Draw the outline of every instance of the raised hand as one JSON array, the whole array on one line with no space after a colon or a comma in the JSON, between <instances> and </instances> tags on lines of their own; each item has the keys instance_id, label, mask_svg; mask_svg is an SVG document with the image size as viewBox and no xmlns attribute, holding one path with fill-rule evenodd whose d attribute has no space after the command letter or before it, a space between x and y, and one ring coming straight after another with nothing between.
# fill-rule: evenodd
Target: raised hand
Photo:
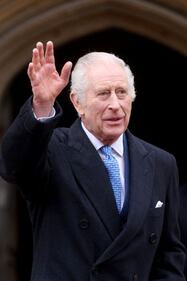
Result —
<instances>
[{"instance_id":1,"label":"raised hand","mask_svg":"<svg viewBox=\"0 0 187 281\"><path fill-rule=\"evenodd\" d=\"M46 45L46 50L44 47L43 43L39 42L36 44L36 48L33 49L32 62L29 63L28 70L27 72L31 83L33 95L33 110L37 117L45 117L50 115L52 108L57 97L66 86L68 84L72 66L72 62L66 62L61 71L60 76L56 69L55 63L53 43L49 40Z\"/></svg>"}]
</instances>

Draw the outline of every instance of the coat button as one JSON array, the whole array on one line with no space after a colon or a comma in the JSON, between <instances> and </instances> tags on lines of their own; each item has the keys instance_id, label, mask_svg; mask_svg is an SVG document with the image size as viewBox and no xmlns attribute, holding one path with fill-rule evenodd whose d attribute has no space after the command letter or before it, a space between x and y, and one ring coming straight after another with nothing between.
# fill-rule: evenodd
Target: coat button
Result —
<instances>
[{"instance_id":1,"label":"coat button","mask_svg":"<svg viewBox=\"0 0 187 281\"><path fill-rule=\"evenodd\" d=\"M94 275L98 275L99 273L99 267L98 266L94 266L92 270Z\"/></svg>"},{"instance_id":2,"label":"coat button","mask_svg":"<svg viewBox=\"0 0 187 281\"><path fill-rule=\"evenodd\" d=\"M157 237L156 233L151 233L149 238L149 242L152 244L155 244L157 241Z\"/></svg>"},{"instance_id":3,"label":"coat button","mask_svg":"<svg viewBox=\"0 0 187 281\"><path fill-rule=\"evenodd\" d=\"M81 219L79 223L79 227L82 229L87 229L89 226L89 221L86 219Z\"/></svg>"}]
</instances>

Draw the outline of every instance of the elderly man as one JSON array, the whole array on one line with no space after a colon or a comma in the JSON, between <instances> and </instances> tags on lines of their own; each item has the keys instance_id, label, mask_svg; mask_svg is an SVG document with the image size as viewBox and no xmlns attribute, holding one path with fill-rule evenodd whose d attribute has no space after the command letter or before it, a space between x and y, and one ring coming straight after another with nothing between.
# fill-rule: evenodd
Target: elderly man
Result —
<instances>
[{"instance_id":1,"label":"elderly man","mask_svg":"<svg viewBox=\"0 0 187 281\"><path fill-rule=\"evenodd\" d=\"M62 110L56 99L68 83L73 63L68 62L63 66L60 76L56 70L52 42L47 42L46 47L39 41L33 51L32 61L27 68L32 87L33 95L23 106L18 116L8 130L2 142L1 173L3 178L18 185L28 205L33 229L33 252L32 281L178 281L185 281L183 271L185 255L183 246L180 241L180 234L178 220L179 206L178 173L175 158L170 154L132 135L128 129L132 105L135 98L134 77L129 67L119 58L112 54L101 52L89 53L79 59L74 68L71 77L71 89L70 98L79 116L70 129L58 127L58 122L62 116Z\"/></svg>"}]
</instances>

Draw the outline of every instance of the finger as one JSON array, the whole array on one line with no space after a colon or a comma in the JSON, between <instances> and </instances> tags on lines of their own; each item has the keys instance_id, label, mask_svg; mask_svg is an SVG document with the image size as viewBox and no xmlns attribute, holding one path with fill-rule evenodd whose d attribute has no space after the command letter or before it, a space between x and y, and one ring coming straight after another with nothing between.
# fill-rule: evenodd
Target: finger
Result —
<instances>
[{"instance_id":1,"label":"finger","mask_svg":"<svg viewBox=\"0 0 187 281\"><path fill-rule=\"evenodd\" d=\"M45 62L44 53L44 47L42 42L38 42L36 45L36 47L38 50L39 57L40 63L42 66Z\"/></svg>"},{"instance_id":2,"label":"finger","mask_svg":"<svg viewBox=\"0 0 187 281\"><path fill-rule=\"evenodd\" d=\"M48 41L46 45L45 57L45 61L48 63L55 64L54 51L53 43L52 41Z\"/></svg>"},{"instance_id":3,"label":"finger","mask_svg":"<svg viewBox=\"0 0 187 281\"><path fill-rule=\"evenodd\" d=\"M29 63L27 71L28 76L32 82L33 79L34 81L35 75L33 67L33 63Z\"/></svg>"},{"instance_id":4,"label":"finger","mask_svg":"<svg viewBox=\"0 0 187 281\"><path fill-rule=\"evenodd\" d=\"M72 62L68 61L69 62L66 62L61 71L61 75L60 75L62 80L64 81L65 86L68 84L71 73L72 66Z\"/></svg>"},{"instance_id":5,"label":"finger","mask_svg":"<svg viewBox=\"0 0 187 281\"><path fill-rule=\"evenodd\" d=\"M39 57L39 53L37 48L34 48L33 50L32 61L34 70L37 71L39 70L41 66Z\"/></svg>"}]
</instances>

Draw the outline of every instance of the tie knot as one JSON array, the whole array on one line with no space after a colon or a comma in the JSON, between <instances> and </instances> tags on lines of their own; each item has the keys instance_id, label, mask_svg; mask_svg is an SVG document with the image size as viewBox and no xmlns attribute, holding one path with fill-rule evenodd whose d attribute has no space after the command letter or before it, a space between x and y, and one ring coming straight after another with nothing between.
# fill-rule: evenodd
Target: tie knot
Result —
<instances>
[{"instance_id":1,"label":"tie knot","mask_svg":"<svg viewBox=\"0 0 187 281\"><path fill-rule=\"evenodd\" d=\"M112 148L109 146L104 146L102 147L101 148L101 152L102 152L104 156L109 157L112 155Z\"/></svg>"}]
</instances>

